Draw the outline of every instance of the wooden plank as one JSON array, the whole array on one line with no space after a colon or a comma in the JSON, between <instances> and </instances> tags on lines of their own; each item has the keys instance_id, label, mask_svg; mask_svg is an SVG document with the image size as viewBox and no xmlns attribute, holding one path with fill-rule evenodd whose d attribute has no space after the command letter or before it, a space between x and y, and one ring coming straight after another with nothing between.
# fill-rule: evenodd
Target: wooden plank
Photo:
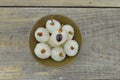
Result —
<instances>
[{"instance_id":1,"label":"wooden plank","mask_svg":"<svg viewBox=\"0 0 120 80\"><path fill-rule=\"evenodd\" d=\"M82 6L87 7L85 6L98 7L120 7L120 1L118 0L28 0L30 1L26 0L21 0L23 1L19 0L0 0L0 6Z\"/></svg>"},{"instance_id":2,"label":"wooden plank","mask_svg":"<svg viewBox=\"0 0 120 80\"><path fill-rule=\"evenodd\" d=\"M19 80L71 80L90 79L120 79L120 75L119 77L120 71L120 31L120 9L109 9L87 8L37 8L0 8L0 61L0 80L5 80L9 79L14 80L12 79ZM47 15L49 14L62 14L69 17L70 18L78 25L82 33L83 41L82 48L79 55L75 61L70 65L60 69L52 69L46 68L41 65L34 60L30 52L28 43L29 33L32 27L38 19L39 19L43 16Z\"/></svg>"}]
</instances>

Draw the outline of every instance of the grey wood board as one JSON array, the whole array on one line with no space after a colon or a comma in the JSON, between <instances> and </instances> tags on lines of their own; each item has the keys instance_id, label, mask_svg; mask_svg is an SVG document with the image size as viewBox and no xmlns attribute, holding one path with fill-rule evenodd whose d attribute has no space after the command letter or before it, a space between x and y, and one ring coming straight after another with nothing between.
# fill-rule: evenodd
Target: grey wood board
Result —
<instances>
[{"instance_id":1,"label":"grey wood board","mask_svg":"<svg viewBox=\"0 0 120 80\"><path fill-rule=\"evenodd\" d=\"M14 80L12 79L19 80L70 80L91 79L120 79L120 26L120 9L114 9L106 8L108 9L96 8L0 8L0 61L0 80L6 79L5 80L9 79ZM34 60L29 49L29 44L28 42L30 30L31 30L33 26L36 22L38 20L42 17L49 14L61 14L66 16L70 18L78 25L81 32L83 41L82 43L82 47L78 57L77 57L73 63L63 68L57 69L52 69L44 67L40 64Z\"/></svg>"},{"instance_id":2,"label":"grey wood board","mask_svg":"<svg viewBox=\"0 0 120 80\"><path fill-rule=\"evenodd\" d=\"M0 6L82 6L87 7L85 6L98 7L120 7L120 1L118 0L0 0Z\"/></svg>"}]
</instances>

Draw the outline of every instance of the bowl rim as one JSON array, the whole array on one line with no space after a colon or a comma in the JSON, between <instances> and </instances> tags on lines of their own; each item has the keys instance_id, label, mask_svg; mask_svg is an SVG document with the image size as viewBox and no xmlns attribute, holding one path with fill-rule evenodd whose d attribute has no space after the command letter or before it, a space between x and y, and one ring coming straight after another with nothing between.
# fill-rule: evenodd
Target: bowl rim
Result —
<instances>
[{"instance_id":1,"label":"bowl rim","mask_svg":"<svg viewBox=\"0 0 120 80\"><path fill-rule=\"evenodd\" d=\"M41 17L34 23L29 31L29 37L28 35L29 40L28 38L29 42L28 40L29 48L30 52L32 56L37 63L41 65L41 67L44 67L50 69L57 69L65 67L71 64L75 61L75 58L76 60L79 55L77 55L81 53L80 52L82 47L82 43L83 39L82 41L82 35L80 29L79 29L79 33L80 37L81 38L79 47L80 49L79 48L78 53L73 60L64 65L57 67L53 67L45 65L40 62L39 61L39 60L35 58L35 55L34 57L30 47L30 38L32 30L36 23L37 23L43 18L47 16L62 16L70 20L79 28L78 26L74 21L67 16L67 17L62 14L48 14L50 15L45 15Z\"/></svg>"}]
</instances>

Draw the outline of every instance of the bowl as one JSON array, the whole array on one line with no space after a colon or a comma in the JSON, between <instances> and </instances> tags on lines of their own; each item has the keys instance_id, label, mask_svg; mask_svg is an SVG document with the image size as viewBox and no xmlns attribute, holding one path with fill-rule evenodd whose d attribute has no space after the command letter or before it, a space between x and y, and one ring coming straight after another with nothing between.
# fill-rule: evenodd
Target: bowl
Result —
<instances>
[{"instance_id":1,"label":"bowl","mask_svg":"<svg viewBox=\"0 0 120 80\"><path fill-rule=\"evenodd\" d=\"M69 64L73 61L74 61L77 56L79 55L82 42L82 39L79 27L75 24L72 20L65 16L57 14L51 14L53 15L49 15L45 16L38 20L32 28L30 33L29 40L29 47L33 57L34 57L34 59L45 66L53 68L57 68L62 67ZM46 23L47 20L51 19L52 16L54 20L55 19L59 21L60 23L64 24L68 24L72 26L73 26L75 34L74 35L73 39L77 41L79 45L79 49L77 55L76 55L72 57L66 56L66 57L63 61L59 62L54 61L51 57L50 57L46 59L41 59L37 57L34 53L34 49L37 43L38 43L35 38L34 35L37 28L41 27L45 27Z\"/></svg>"}]
</instances>

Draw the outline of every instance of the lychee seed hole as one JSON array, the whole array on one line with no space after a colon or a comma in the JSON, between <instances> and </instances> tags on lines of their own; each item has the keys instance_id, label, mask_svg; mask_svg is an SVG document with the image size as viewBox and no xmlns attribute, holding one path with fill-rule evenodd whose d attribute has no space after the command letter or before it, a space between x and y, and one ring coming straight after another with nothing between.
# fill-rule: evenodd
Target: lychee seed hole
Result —
<instances>
[{"instance_id":1,"label":"lychee seed hole","mask_svg":"<svg viewBox=\"0 0 120 80\"><path fill-rule=\"evenodd\" d=\"M44 49L42 49L41 52L43 54L47 51Z\"/></svg>"},{"instance_id":2,"label":"lychee seed hole","mask_svg":"<svg viewBox=\"0 0 120 80\"><path fill-rule=\"evenodd\" d=\"M69 47L72 49L70 50L74 50L74 47L73 46Z\"/></svg>"},{"instance_id":3,"label":"lychee seed hole","mask_svg":"<svg viewBox=\"0 0 120 80\"><path fill-rule=\"evenodd\" d=\"M72 35L74 33L70 31L68 33Z\"/></svg>"},{"instance_id":4,"label":"lychee seed hole","mask_svg":"<svg viewBox=\"0 0 120 80\"><path fill-rule=\"evenodd\" d=\"M43 34L44 33L40 32L36 34L39 36L43 36Z\"/></svg>"},{"instance_id":5,"label":"lychee seed hole","mask_svg":"<svg viewBox=\"0 0 120 80\"><path fill-rule=\"evenodd\" d=\"M59 57L64 57L62 52L60 52L59 55Z\"/></svg>"}]
</instances>

